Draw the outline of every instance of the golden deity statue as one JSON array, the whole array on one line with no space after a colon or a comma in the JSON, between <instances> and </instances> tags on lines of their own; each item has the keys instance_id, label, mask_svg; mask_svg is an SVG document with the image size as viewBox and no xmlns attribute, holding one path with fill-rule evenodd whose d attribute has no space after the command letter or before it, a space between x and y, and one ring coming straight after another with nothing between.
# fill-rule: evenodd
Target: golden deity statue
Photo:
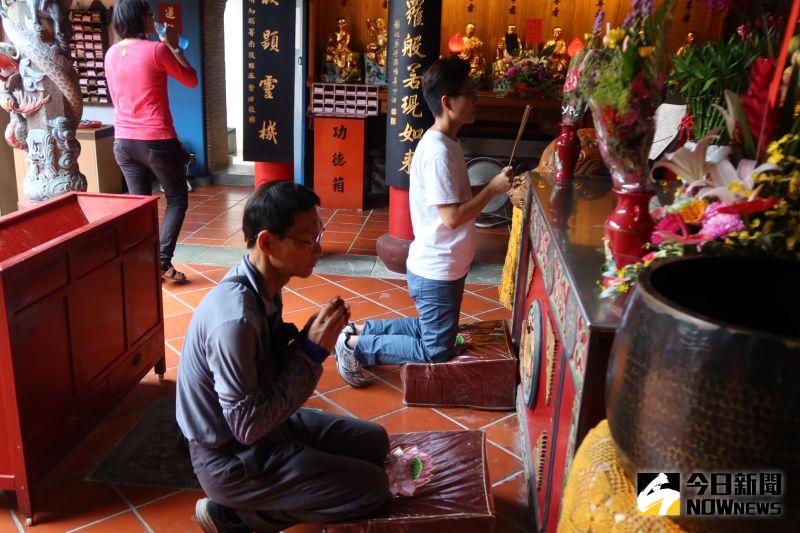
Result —
<instances>
[{"instance_id":1,"label":"golden deity statue","mask_svg":"<svg viewBox=\"0 0 800 533\"><path fill-rule=\"evenodd\" d=\"M493 77L496 79L505 76L508 69L508 64L506 61L506 57L508 56L506 46L506 40L502 38L497 42L496 57L493 66Z\"/></svg>"},{"instance_id":2,"label":"golden deity statue","mask_svg":"<svg viewBox=\"0 0 800 533\"><path fill-rule=\"evenodd\" d=\"M476 82L482 80L484 73L484 69L485 63L483 51L483 42L477 36L475 32L475 25L469 22L466 27L466 32L463 38L463 47L458 57L470 63L470 77Z\"/></svg>"},{"instance_id":3,"label":"golden deity statue","mask_svg":"<svg viewBox=\"0 0 800 533\"><path fill-rule=\"evenodd\" d=\"M555 73L565 73L569 64L569 58L567 52L567 46L565 41L562 37L562 33L563 31L561 27L555 27L553 30L553 37L545 43L545 48L553 47L553 50L550 56L550 62L551 70Z\"/></svg>"},{"instance_id":4,"label":"golden deity statue","mask_svg":"<svg viewBox=\"0 0 800 533\"><path fill-rule=\"evenodd\" d=\"M684 56L688 50L689 47L694 46L695 40L695 32L690 32L686 35L685 42L678 50L676 54L678 56Z\"/></svg>"},{"instance_id":5,"label":"golden deity statue","mask_svg":"<svg viewBox=\"0 0 800 533\"><path fill-rule=\"evenodd\" d=\"M523 48L521 41L516 31L516 24L510 24L507 28L507 32L504 39L504 49L506 54L515 57L522 54Z\"/></svg>"},{"instance_id":6,"label":"golden deity statue","mask_svg":"<svg viewBox=\"0 0 800 533\"><path fill-rule=\"evenodd\" d=\"M498 41L496 51L496 57L492 65L492 91L503 93L507 91L510 85L510 80L506 77L511 61L511 57L508 53L506 47L506 37L501 37Z\"/></svg>"},{"instance_id":7,"label":"golden deity statue","mask_svg":"<svg viewBox=\"0 0 800 533\"><path fill-rule=\"evenodd\" d=\"M562 35L563 31L561 27L555 27L553 30L553 34L552 39L548 40L545 44L545 48L552 46L554 47L554 54L566 54L567 50L567 46L565 40L562 39Z\"/></svg>"},{"instance_id":8,"label":"golden deity statue","mask_svg":"<svg viewBox=\"0 0 800 533\"><path fill-rule=\"evenodd\" d=\"M330 80L341 83L356 81L360 78L360 70L358 57L358 53L350 50L349 47L351 37L349 32L345 28L347 22L345 18L341 17L337 19L337 31L332 34L329 38L325 56L326 67L330 71L336 71L335 80Z\"/></svg>"},{"instance_id":9,"label":"golden deity statue","mask_svg":"<svg viewBox=\"0 0 800 533\"><path fill-rule=\"evenodd\" d=\"M366 23L369 37L374 38L374 42L368 43L366 47L367 51L365 55L368 60L378 63L381 67L386 68L388 33L385 21L380 17L375 19L367 19Z\"/></svg>"}]
</instances>

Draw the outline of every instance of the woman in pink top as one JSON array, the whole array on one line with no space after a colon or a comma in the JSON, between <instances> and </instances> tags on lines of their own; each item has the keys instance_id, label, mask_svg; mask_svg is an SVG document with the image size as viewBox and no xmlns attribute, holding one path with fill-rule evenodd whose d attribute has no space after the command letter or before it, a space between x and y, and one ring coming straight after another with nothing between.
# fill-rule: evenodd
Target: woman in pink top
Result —
<instances>
[{"instance_id":1,"label":"woman in pink top","mask_svg":"<svg viewBox=\"0 0 800 533\"><path fill-rule=\"evenodd\" d=\"M166 36L157 42L147 40L147 34L153 34L153 16L147 0L118 0L113 17L114 28L122 40L108 50L105 60L105 69L110 94L115 110L115 132L114 155L123 173L130 193L137 195L151 195L153 175L159 181L165 193L167 205L161 232L160 248L162 277L179 282L186 282L186 276L172 266L172 257L188 205L188 192L185 167L188 155L177 138L170 111L167 87L167 76L172 76L186 87L193 88L198 84L196 72L189 63L177 43L177 35L174 28L168 28Z\"/></svg>"}]
</instances>

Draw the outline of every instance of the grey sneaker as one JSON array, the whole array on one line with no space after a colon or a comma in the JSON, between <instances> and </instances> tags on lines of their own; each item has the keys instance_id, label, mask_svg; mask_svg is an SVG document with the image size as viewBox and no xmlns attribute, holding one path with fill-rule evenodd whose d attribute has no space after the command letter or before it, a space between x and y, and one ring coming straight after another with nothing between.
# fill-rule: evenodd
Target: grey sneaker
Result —
<instances>
[{"instance_id":1,"label":"grey sneaker","mask_svg":"<svg viewBox=\"0 0 800 533\"><path fill-rule=\"evenodd\" d=\"M362 365L356 358L354 354L354 349L347 346L347 339L352 335L356 334L355 324L351 322L343 329L338 338L334 348L334 358L336 362L337 371L342 379L351 386L357 388L368 386L370 382L364 374Z\"/></svg>"}]
</instances>

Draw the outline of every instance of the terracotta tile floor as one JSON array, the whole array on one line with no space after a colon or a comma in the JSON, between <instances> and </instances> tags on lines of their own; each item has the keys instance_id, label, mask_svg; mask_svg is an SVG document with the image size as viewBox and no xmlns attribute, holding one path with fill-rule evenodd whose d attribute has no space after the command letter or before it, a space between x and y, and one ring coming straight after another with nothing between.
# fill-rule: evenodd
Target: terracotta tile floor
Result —
<instances>
[{"instance_id":1,"label":"terracotta tile floor","mask_svg":"<svg viewBox=\"0 0 800 533\"><path fill-rule=\"evenodd\" d=\"M230 186L196 187L190 195L189 206L178 242L182 244L240 247L245 246L241 226L242 215L247 199L252 192L250 188ZM388 208L360 211L322 208L320 211L325 225L325 232L322 243L323 250L328 253L343 253L363 255L376 255L376 239L389 231L389 219ZM503 263L509 231L505 226L500 228L478 229L478 243L475 260L483 263ZM159 210L162 217L166 204L162 195L159 199Z\"/></svg>"},{"instance_id":2,"label":"terracotta tile floor","mask_svg":"<svg viewBox=\"0 0 800 533\"><path fill-rule=\"evenodd\" d=\"M85 439L37 485L37 523L32 530L36 532L88 530L120 533L131 531L199 531L194 519L194 502L203 495L196 491L180 491L158 488L103 484L85 481L85 477L139 419L154 401L163 396L174 396L178 364L186 330L195 308L204 296L221 278L228 269L211 266L176 265L187 273L192 283L181 286L166 283L163 287L166 348L168 367L165 383L159 383L151 373L129 393ZM498 532L528 531L530 518L527 488L522 469L521 436L514 413L481 411L457 408L423 408L405 407L402 402L399 369L395 366L374 367L370 372L374 384L367 389L354 390L342 382L330 358L314 395L306 406L377 421L393 432L451 429L482 429L486 431L490 470L498 516ZM404 281L324 275L313 275L307 279L294 279L284 291L285 319L302 325L330 295L340 294L350 301L356 320L416 315ZM232 243L247 190L233 187L206 187L192 194L190 204L196 221L191 234L184 233L184 242L191 238L206 239L216 245ZM339 228L338 224L352 224L354 229L335 233L349 234L351 241L339 243L352 254L364 249L355 246L359 239L375 240L361 235L376 235L387 216L384 209L365 213L323 212L329 227ZM496 286L467 285L462 320L469 321L492 318L508 318L510 313L499 305ZM0 533L26 530L17 515L14 492L0 492ZM305 524L288 530L294 533L320 531L319 525ZM225 239L217 237L228 231L225 226L233 229ZM200 231L223 229L222 233Z\"/></svg>"}]
</instances>

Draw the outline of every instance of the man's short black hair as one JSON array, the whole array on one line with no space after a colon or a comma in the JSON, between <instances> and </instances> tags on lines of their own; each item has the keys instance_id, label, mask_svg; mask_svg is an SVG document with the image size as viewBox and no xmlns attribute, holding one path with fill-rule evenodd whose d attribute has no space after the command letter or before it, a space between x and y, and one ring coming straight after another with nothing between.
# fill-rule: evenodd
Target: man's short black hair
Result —
<instances>
[{"instance_id":1,"label":"man's short black hair","mask_svg":"<svg viewBox=\"0 0 800 533\"><path fill-rule=\"evenodd\" d=\"M115 30L121 39L130 38L146 38L145 19L146 15L151 12L150 6L147 0L119 0L114 7L113 18L112 22Z\"/></svg>"},{"instance_id":2,"label":"man's short black hair","mask_svg":"<svg viewBox=\"0 0 800 533\"><path fill-rule=\"evenodd\" d=\"M279 181L266 184L257 189L246 203L243 219L243 231L248 248L252 248L260 231L266 230L283 238L294 223L294 215L311 210L320 204L320 199L312 190L302 185L286 181Z\"/></svg>"},{"instance_id":3,"label":"man's short black hair","mask_svg":"<svg viewBox=\"0 0 800 533\"><path fill-rule=\"evenodd\" d=\"M441 116L443 112L441 101L442 96L457 94L469 80L470 66L468 62L457 57L436 60L425 72L422 79L423 95L433 115Z\"/></svg>"}]
</instances>

